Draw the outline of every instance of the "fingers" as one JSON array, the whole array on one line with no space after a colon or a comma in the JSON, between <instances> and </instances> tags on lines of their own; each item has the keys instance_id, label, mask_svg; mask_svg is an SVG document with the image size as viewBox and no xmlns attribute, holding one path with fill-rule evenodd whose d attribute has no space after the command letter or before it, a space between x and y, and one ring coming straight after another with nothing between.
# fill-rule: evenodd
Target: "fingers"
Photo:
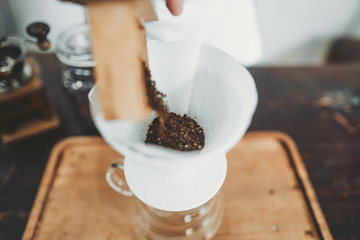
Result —
<instances>
[{"instance_id":1,"label":"fingers","mask_svg":"<svg viewBox=\"0 0 360 240\"><path fill-rule=\"evenodd\" d=\"M166 0L166 5L170 11L174 16L177 16L181 14L183 9L183 0Z\"/></svg>"}]
</instances>

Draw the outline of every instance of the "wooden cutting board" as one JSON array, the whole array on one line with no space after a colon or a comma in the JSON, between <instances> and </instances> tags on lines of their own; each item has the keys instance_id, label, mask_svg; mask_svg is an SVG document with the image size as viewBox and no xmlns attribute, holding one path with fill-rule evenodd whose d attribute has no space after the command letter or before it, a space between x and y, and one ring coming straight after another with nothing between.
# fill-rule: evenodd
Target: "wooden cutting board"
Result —
<instances>
[{"instance_id":1,"label":"wooden cutting board","mask_svg":"<svg viewBox=\"0 0 360 240\"><path fill-rule=\"evenodd\" d=\"M221 227L213 239L222 240L248 240L252 239L285 240L318 239L333 240L301 158L294 142L287 135L277 132L249 132L234 149L227 154L228 160L228 174L222 189L225 208L225 215ZM50 157L34 204L23 236L23 240L89 239L134 239L127 211L130 199L111 190L105 181L105 173L111 161L121 156L113 150L99 137L72 137L62 141L55 146Z\"/></svg>"}]
</instances>

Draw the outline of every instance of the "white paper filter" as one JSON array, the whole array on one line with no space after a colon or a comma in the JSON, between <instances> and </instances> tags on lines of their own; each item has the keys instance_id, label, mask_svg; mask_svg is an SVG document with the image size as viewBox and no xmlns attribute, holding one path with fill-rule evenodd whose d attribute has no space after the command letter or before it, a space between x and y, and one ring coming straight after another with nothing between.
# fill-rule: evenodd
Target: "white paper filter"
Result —
<instances>
[{"instance_id":1,"label":"white paper filter","mask_svg":"<svg viewBox=\"0 0 360 240\"><path fill-rule=\"evenodd\" d=\"M202 43L191 41L164 43L156 41L148 41L148 50L150 70L158 90L166 94L166 101L171 111L182 114L187 114L197 120L204 130L206 139L204 148L200 151L190 152L181 152L149 144L144 143L148 126L155 114L144 122L122 120L104 121L95 87L89 94L91 112L96 126L106 141L117 151L125 156L125 176L128 184L133 193L141 200L152 207L169 211L182 211L194 208L204 203L214 196L220 188L226 176L226 162L225 153L231 149L241 138L249 126L257 104L257 94L255 85L252 77L247 70L230 56L218 49Z\"/></svg>"}]
</instances>

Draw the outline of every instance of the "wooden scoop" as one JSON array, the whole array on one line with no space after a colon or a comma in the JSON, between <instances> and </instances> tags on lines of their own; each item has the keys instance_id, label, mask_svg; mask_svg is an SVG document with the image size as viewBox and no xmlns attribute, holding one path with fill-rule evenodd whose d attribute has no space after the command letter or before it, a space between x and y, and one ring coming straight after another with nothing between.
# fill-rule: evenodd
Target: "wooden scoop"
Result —
<instances>
[{"instance_id":1,"label":"wooden scoop","mask_svg":"<svg viewBox=\"0 0 360 240\"><path fill-rule=\"evenodd\" d=\"M70 0L70 1L86 5L91 29L92 50L95 62L96 60L95 75L96 83L105 119L109 120L116 119L127 119L142 120L148 117L152 109L148 104L145 85L143 63L148 68L148 62L144 24L145 21L149 21L158 20L150 0Z\"/></svg>"}]
</instances>

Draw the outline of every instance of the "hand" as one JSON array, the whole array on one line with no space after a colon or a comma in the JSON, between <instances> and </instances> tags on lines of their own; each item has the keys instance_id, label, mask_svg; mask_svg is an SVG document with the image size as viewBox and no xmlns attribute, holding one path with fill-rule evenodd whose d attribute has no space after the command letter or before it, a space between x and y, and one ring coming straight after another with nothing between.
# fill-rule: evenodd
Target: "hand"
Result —
<instances>
[{"instance_id":1,"label":"hand","mask_svg":"<svg viewBox=\"0 0 360 240\"><path fill-rule=\"evenodd\" d=\"M174 16L177 16L181 14L183 9L183 0L166 0L166 5L167 7Z\"/></svg>"}]
</instances>

